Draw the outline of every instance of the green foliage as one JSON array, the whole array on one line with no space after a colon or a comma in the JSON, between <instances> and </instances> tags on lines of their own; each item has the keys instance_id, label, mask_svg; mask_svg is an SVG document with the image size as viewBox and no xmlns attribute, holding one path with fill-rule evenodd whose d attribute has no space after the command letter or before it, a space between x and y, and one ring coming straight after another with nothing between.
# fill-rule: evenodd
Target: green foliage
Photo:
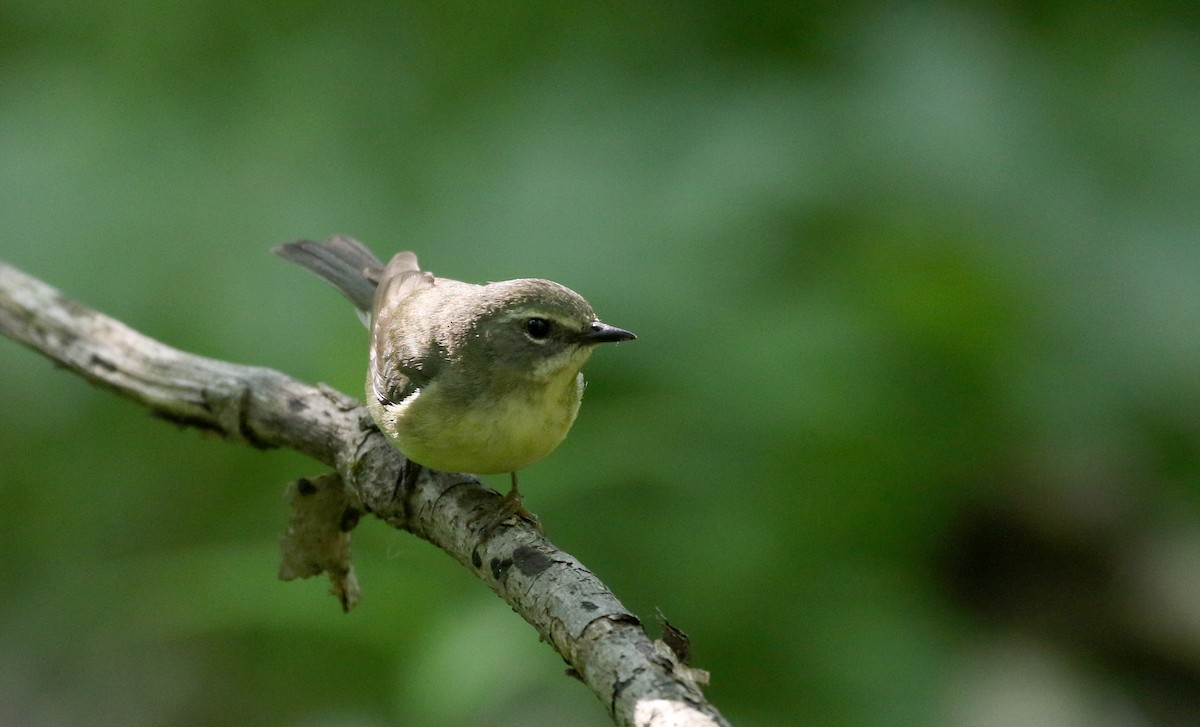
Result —
<instances>
[{"instance_id":1,"label":"green foliage","mask_svg":"<svg viewBox=\"0 0 1200 727\"><path fill-rule=\"evenodd\" d=\"M1114 701L1158 725L1197 705L1163 693L1145 659L1196 687L1200 654L1155 650L1200 625L1124 582L1138 599L1083 578L1048 581L1038 557L1013 558L1012 580L986 581L1023 609L971 597L999 558L970 523L1017 521L1031 553L1100 552L1104 562L1178 563L1200 539L1200 146L1200 57L1195 14L1183 5L1028 4L1005 12L923 5L739 3L583 4L104 2L84 5L10 0L0 8L0 257L141 330L188 351L270 367L358 394L365 365L365 334L340 297L267 253L278 242L348 232L383 254L413 248L434 273L476 281L538 275L581 291L606 321L634 330L641 340L597 353L577 428L558 452L522 475L522 489L553 539L597 571L649 623L657 606L693 637L696 665L714 672L710 696L735 724L973 725L1015 699L1026 723L1093 724ZM320 583L276 583L276 541L286 521L283 482L317 469L298 455L250 451L168 426L1 341L0 720L34 724L291 724L604 725L604 712L514 615L430 546L366 520L354 537L365 602L345 617ZM1085 638L1072 630L1086 614L1052 615L1072 587L1100 604ZM1063 566L1069 575L1097 575L1082 557ZM1182 582L1182 603L1200 598L1195 576ZM1036 666L1035 686L1012 677Z\"/></svg>"}]
</instances>

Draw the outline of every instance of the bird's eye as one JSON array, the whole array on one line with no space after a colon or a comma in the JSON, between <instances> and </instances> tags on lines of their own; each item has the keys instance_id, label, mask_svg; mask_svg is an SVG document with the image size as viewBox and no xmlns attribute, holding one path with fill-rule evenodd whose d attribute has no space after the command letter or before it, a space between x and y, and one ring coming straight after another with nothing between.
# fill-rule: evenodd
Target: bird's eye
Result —
<instances>
[{"instance_id":1,"label":"bird's eye","mask_svg":"<svg viewBox=\"0 0 1200 727\"><path fill-rule=\"evenodd\" d=\"M528 335L535 340L540 340L544 339L549 335L551 328L551 324L548 320L538 317L530 317L525 322L525 328Z\"/></svg>"}]
</instances>

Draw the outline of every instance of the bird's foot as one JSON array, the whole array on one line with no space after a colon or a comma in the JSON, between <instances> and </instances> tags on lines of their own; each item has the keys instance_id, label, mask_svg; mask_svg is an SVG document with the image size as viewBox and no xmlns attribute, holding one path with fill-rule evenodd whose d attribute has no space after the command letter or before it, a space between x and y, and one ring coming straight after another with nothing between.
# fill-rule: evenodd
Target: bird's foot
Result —
<instances>
[{"instance_id":1,"label":"bird's foot","mask_svg":"<svg viewBox=\"0 0 1200 727\"><path fill-rule=\"evenodd\" d=\"M537 515L525 508L523 504L523 499L519 491L514 486L502 499L497 507L497 511L504 514L502 520L514 516L524 520L540 532L541 528L540 520Z\"/></svg>"},{"instance_id":2,"label":"bird's foot","mask_svg":"<svg viewBox=\"0 0 1200 727\"><path fill-rule=\"evenodd\" d=\"M476 515L471 521L472 525L478 525L483 532L490 531L505 521L515 517L525 521L537 531L542 532L540 521L536 515L524 507L521 495L516 485L515 473L513 479L513 484L509 492L496 503L494 507Z\"/></svg>"}]
</instances>

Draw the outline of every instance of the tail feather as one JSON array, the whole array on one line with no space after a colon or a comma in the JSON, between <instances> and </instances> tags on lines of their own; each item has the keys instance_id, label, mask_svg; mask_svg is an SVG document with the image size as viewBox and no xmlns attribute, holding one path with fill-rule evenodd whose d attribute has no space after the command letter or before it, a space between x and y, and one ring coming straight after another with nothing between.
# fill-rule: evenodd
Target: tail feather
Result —
<instances>
[{"instance_id":1,"label":"tail feather","mask_svg":"<svg viewBox=\"0 0 1200 727\"><path fill-rule=\"evenodd\" d=\"M332 284L362 312L369 313L377 285L383 273L383 264L366 246L351 237L338 235L324 242L317 242L305 240L289 243L273 248L272 252L311 271Z\"/></svg>"}]
</instances>

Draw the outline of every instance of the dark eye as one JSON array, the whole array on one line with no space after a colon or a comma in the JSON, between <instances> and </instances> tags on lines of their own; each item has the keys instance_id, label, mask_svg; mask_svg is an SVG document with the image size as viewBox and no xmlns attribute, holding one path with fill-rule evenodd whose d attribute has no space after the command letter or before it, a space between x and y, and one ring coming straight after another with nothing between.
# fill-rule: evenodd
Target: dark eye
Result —
<instances>
[{"instance_id":1,"label":"dark eye","mask_svg":"<svg viewBox=\"0 0 1200 727\"><path fill-rule=\"evenodd\" d=\"M526 331L531 338L538 340L544 339L549 335L551 328L551 324L548 320L538 317L530 317L525 322L525 327Z\"/></svg>"}]
</instances>

